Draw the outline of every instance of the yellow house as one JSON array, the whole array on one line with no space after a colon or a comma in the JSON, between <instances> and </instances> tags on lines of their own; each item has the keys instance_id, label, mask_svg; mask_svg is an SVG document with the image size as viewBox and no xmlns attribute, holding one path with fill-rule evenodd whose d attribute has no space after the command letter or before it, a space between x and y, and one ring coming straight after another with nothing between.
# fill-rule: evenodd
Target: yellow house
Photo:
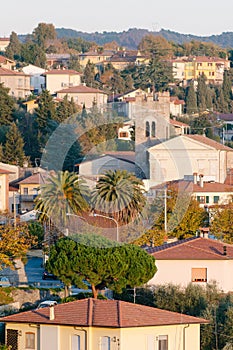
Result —
<instances>
[{"instance_id":1,"label":"yellow house","mask_svg":"<svg viewBox=\"0 0 233 350\"><path fill-rule=\"evenodd\" d=\"M19 187L19 191L20 197L19 196L20 202L20 208L22 212L29 211L33 209L34 207L34 200L38 194L39 188L41 184L45 183L45 178L43 174L39 172L39 173L34 174L18 182Z\"/></svg>"},{"instance_id":2,"label":"yellow house","mask_svg":"<svg viewBox=\"0 0 233 350\"><path fill-rule=\"evenodd\" d=\"M208 323L207 320L169 311L141 305L126 302L118 300L106 300L84 299L72 302L34 310L8 316L1 319L1 322L5 322L6 340L6 344L18 350L32 349L37 350L126 350L132 349L135 350L200 350L200 324Z\"/></svg>"},{"instance_id":3,"label":"yellow house","mask_svg":"<svg viewBox=\"0 0 233 350\"><path fill-rule=\"evenodd\" d=\"M0 38L0 51L3 51L4 52L9 44L10 42L10 38L3 37L5 38Z\"/></svg>"},{"instance_id":4,"label":"yellow house","mask_svg":"<svg viewBox=\"0 0 233 350\"><path fill-rule=\"evenodd\" d=\"M99 64L109 60L111 56L112 56L114 52L111 50L104 50L103 52L99 52L96 50L92 51L90 51L83 53L79 55L79 61L81 66L84 67L85 67L88 62L95 64Z\"/></svg>"},{"instance_id":5,"label":"yellow house","mask_svg":"<svg viewBox=\"0 0 233 350\"><path fill-rule=\"evenodd\" d=\"M203 56L199 56L195 57L192 57L188 59L185 65L185 80L188 80L193 79L197 80L199 76L203 74L205 75L207 79L207 83L220 84L222 84L223 80L223 74L225 69L229 69L230 65L230 63L228 60L220 58Z\"/></svg>"}]
</instances>

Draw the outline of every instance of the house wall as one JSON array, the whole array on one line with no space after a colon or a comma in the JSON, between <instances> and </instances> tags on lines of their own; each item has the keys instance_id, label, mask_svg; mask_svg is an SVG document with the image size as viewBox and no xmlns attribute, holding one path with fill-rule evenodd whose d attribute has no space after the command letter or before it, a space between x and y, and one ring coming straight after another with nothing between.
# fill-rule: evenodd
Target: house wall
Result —
<instances>
[{"instance_id":1,"label":"house wall","mask_svg":"<svg viewBox=\"0 0 233 350\"><path fill-rule=\"evenodd\" d=\"M183 178L186 175L191 175L195 172L199 174L203 174L205 176L212 176L216 182L224 183L227 173L227 168L231 168L233 164L233 152L214 149L210 147L196 143L190 142L192 140L186 139L181 136L171 140L167 143L163 143L150 149L149 148L150 169L150 178L155 179L159 182L169 181Z\"/></svg>"},{"instance_id":2,"label":"house wall","mask_svg":"<svg viewBox=\"0 0 233 350\"><path fill-rule=\"evenodd\" d=\"M135 165L132 163L121 160L108 156L90 161L87 161L80 164L79 169L79 174L82 175L86 176L97 175L101 175L105 173L106 171L115 169L118 170L126 170L130 172L135 172Z\"/></svg>"},{"instance_id":3,"label":"house wall","mask_svg":"<svg viewBox=\"0 0 233 350\"><path fill-rule=\"evenodd\" d=\"M204 202L203 202L199 200L199 203L201 207L209 206L219 204L219 205L223 204L227 204L232 200L233 196L233 191L231 192L206 192L202 191L204 192L197 192L193 193L193 196L196 200L201 199L197 197L204 197ZM218 202L215 202L214 199L217 195L219 198Z\"/></svg>"},{"instance_id":4,"label":"house wall","mask_svg":"<svg viewBox=\"0 0 233 350\"><path fill-rule=\"evenodd\" d=\"M78 327L68 326L42 325L38 326L34 324L14 324L10 323L6 325L6 329L14 329L19 331L18 342L18 350L27 350L25 342L25 332L35 332L36 346L35 350L66 350L73 350L72 345L72 336L80 336L80 348L83 350L97 350L101 348L102 337L110 337L110 350L122 349L147 350L158 350L158 336L164 335L168 335L168 350L200 350L200 324L192 324L188 325L184 324L165 326L144 327L126 328L119 329L119 328ZM182 322L182 315L181 317L181 324Z\"/></svg>"},{"instance_id":5,"label":"house wall","mask_svg":"<svg viewBox=\"0 0 233 350\"><path fill-rule=\"evenodd\" d=\"M72 97L74 101L74 102L80 105L85 105L86 108L92 108L93 106L93 102L95 102L98 107L102 106L107 103L107 95L102 93L68 93L58 92L57 95L57 97L62 99L67 95L69 100L71 100Z\"/></svg>"},{"instance_id":6,"label":"house wall","mask_svg":"<svg viewBox=\"0 0 233 350\"><path fill-rule=\"evenodd\" d=\"M30 76L25 75L11 74L9 75L0 75L0 83L4 83L4 86L8 87L10 89L9 94L10 95L16 98L24 98L30 95L31 94L30 87Z\"/></svg>"},{"instance_id":7,"label":"house wall","mask_svg":"<svg viewBox=\"0 0 233 350\"><path fill-rule=\"evenodd\" d=\"M62 73L64 74L46 74L46 80L45 85L46 83L46 89L52 94L56 93L55 92L68 87L80 85L81 81L81 76L78 74L66 74Z\"/></svg>"},{"instance_id":8,"label":"house wall","mask_svg":"<svg viewBox=\"0 0 233 350\"><path fill-rule=\"evenodd\" d=\"M9 179L7 174L0 174L0 211L8 211L9 207Z\"/></svg>"},{"instance_id":9,"label":"house wall","mask_svg":"<svg viewBox=\"0 0 233 350\"><path fill-rule=\"evenodd\" d=\"M154 327L132 328L121 329L120 344L122 349L147 350L158 350L158 337L164 335L168 335L168 350L200 350L200 325L198 324L189 326L181 324L181 325L161 326ZM182 315L181 317L181 322L182 324ZM185 338L185 344L183 343Z\"/></svg>"},{"instance_id":10,"label":"house wall","mask_svg":"<svg viewBox=\"0 0 233 350\"><path fill-rule=\"evenodd\" d=\"M231 273L233 266L233 260L167 260L162 260L156 259L156 265L158 270L152 279L147 283L150 285L166 284L169 283L181 285L182 287L186 287L189 283L198 284L205 286L206 282L192 282L192 268L207 268L207 282L216 281L221 291L226 292L233 291L233 281L231 277Z\"/></svg>"}]
</instances>

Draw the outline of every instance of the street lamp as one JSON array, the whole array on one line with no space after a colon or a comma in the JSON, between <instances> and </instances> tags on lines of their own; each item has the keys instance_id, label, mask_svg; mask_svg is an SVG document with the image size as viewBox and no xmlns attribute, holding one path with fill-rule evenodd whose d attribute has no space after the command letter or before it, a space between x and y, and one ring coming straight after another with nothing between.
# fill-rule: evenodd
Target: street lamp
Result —
<instances>
[{"instance_id":1,"label":"street lamp","mask_svg":"<svg viewBox=\"0 0 233 350\"><path fill-rule=\"evenodd\" d=\"M164 195L163 196L159 196L159 198L164 198L164 230L166 234L167 232L167 199L170 198L171 198L171 197L167 195L167 193L168 191L171 192L170 190L167 190L167 186L165 186L163 190L162 188L161 191L164 191Z\"/></svg>"},{"instance_id":2,"label":"street lamp","mask_svg":"<svg viewBox=\"0 0 233 350\"><path fill-rule=\"evenodd\" d=\"M109 219L115 222L116 226L117 234L117 242L119 242L119 232L118 225L118 221L116 220L112 217L107 216L95 213L93 213L93 216L96 217L101 217Z\"/></svg>"},{"instance_id":3,"label":"street lamp","mask_svg":"<svg viewBox=\"0 0 233 350\"><path fill-rule=\"evenodd\" d=\"M77 217L85 221L86 223L87 221L84 217L71 213L66 213L66 216L72 216Z\"/></svg>"},{"instance_id":4,"label":"street lamp","mask_svg":"<svg viewBox=\"0 0 233 350\"><path fill-rule=\"evenodd\" d=\"M36 213L42 214L46 216L48 219L48 256L44 251L44 261L43 263L45 264L48 257L50 253L50 237L51 223L51 219L49 215L45 212L40 211L36 210ZM47 230L47 228L45 224L45 233ZM47 255L47 259L46 257Z\"/></svg>"}]
</instances>

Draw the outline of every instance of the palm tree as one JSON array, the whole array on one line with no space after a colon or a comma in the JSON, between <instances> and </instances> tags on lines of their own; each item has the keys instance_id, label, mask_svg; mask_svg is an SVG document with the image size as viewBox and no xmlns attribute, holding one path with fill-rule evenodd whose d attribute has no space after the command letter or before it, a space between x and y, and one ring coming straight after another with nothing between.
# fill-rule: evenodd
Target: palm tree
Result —
<instances>
[{"instance_id":1,"label":"palm tree","mask_svg":"<svg viewBox=\"0 0 233 350\"><path fill-rule=\"evenodd\" d=\"M88 209L88 189L84 181L80 179L76 173L67 171L60 171L56 174L50 176L47 183L41 186L41 193L36 199L35 210L38 210L40 214L39 217L43 220L49 217L56 224L60 224L64 226L67 220L67 213L71 213L78 214L82 213Z\"/></svg>"},{"instance_id":2,"label":"palm tree","mask_svg":"<svg viewBox=\"0 0 233 350\"><path fill-rule=\"evenodd\" d=\"M146 202L144 191L143 182L134 175L130 173L125 170L110 170L100 177L97 183L96 188L93 193L92 202L94 210L100 213L105 213L106 216L112 217L120 223L128 223L138 217L141 213Z\"/></svg>"}]
</instances>

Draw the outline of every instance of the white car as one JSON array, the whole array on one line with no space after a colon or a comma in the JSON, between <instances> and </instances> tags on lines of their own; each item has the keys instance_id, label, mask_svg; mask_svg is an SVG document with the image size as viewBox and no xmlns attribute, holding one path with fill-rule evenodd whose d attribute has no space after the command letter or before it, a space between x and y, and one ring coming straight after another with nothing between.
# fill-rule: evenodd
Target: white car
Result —
<instances>
[{"instance_id":1,"label":"white car","mask_svg":"<svg viewBox=\"0 0 233 350\"><path fill-rule=\"evenodd\" d=\"M57 301L51 300L46 300L42 302L38 305L37 309L48 307L52 306L57 305Z\"/></svg>"},{"instance_id":2,"label":"white car","mask_svg":"<svg viewBox=\"0 0 233 350\"><path fill-rule=\"evenodd\" d=\"M1 277L0 275L0 287L7 287L11 286L11 284L8 278L4 276Z\"/></svg>"}]
</instances>

